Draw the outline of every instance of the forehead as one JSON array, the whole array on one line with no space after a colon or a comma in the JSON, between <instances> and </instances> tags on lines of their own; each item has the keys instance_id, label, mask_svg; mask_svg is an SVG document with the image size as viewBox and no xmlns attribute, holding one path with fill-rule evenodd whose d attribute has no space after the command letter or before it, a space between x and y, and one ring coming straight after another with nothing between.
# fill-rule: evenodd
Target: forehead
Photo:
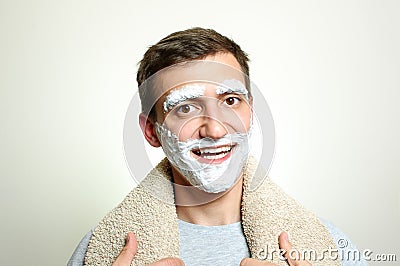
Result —
<instances>
[{"instance_id":1,"label":"forehead","mask_svg":"<svg viewBox=\"0 0 400 266\"><path fill-rule=\"evenodd\" d=\"M238 83L245 84L245 74L240 70L240 66L234 58L232 60L229 55L228 58L225 62L215 61L200 60L187 62L183 64L175 65L162 70L158 73L153 82L153 95L156 101L157 102L166 96L171 91L185 86L188 84L214 84L214 86L226 86L228 82L234 80Z\"/></svg>"}]
</instances>

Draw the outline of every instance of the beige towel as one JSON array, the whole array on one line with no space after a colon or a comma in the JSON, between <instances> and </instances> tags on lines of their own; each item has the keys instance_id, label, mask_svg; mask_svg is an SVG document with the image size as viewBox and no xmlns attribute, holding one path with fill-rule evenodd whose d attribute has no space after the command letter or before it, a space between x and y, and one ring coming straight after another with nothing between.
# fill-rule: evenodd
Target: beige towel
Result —
<instances>
[{"instance_id":1,"label":"beige towel","mask_svg":"<svg viewBox=\"0 0 400 266\"><path fill-rule=\"evenodd\" d=\"M127 195L125 199L100 222L94 231L89 244L85 259L85 265L111 265L122 249L128 232L134 232L138 240L138 251L131 265L146 265L166 257L179 257L179 241L178 220L174 203L174 194L171 182L171 166L165 158L157 167L152 170L140 184ZM244 169L242 205L242 224L244 232L252 257L265 256L265 250L278 250L278 236L283 231L287 231L294 248L300 251L313 250L319 257L326 250L331 250L336 248L334 241L327 230L315 215L306 210L298 203L287 195L268 178L255 190L249 188L253 179L260 180L265 173L256 171L257 165L255 159L249 159ZM331 261L327 255L323 260L311 261L313 265L340 265L340 261ZM280 260L276 253L272 259L269 255L268 260L280 265L287 265L285 261Z\"/></svg>"}]
</instances>

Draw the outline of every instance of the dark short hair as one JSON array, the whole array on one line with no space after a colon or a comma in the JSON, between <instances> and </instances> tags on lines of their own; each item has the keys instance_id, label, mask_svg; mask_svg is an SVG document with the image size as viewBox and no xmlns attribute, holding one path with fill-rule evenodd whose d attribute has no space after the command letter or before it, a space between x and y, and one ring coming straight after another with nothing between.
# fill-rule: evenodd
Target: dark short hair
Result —
<instances>
[{"instance_id":1,"label":"dark short hair","mask_svg":"<svg viewBox=\"0 0 400 266\"><path fill-rule=\"evenodd\" d=\"M147 50L139 64L139 68L137 74L138 87L147 79L154 74L162 69L170 66L188 61L204 59L205 57L219 53L231 53L236 59L240 65L243 73L249 78L249 68L248 64L249 60L248 55L232 40L227 37L222 35L214 30L197 27L172 33L158 42ZM139 93L142 105L142 111L149 114L150 118L155 118L155 111L153 106L146 106L149 101L146 97L150 97L151 93L139 89Z\"/></svg>"}]
</instances>

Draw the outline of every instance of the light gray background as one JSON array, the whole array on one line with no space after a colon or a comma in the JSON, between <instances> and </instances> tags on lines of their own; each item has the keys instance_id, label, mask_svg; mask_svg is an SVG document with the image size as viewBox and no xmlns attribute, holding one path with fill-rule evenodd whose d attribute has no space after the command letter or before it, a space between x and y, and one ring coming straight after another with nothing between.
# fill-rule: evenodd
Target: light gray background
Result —
<instances>
[{"instance_id":1,"label":"light gray background","mask_svg":"<svg viewBox=\"0 0 400 266\"><path fill-rule=\"evenodd\" d=\"M130 100L136 89L135 76L138 62L148 46L171 32L194 26L211 27L232 38L251 56L251 78L265 94L275 120L277 140L276 156L270 174L288 192L310 209L340 227L362 250L367 248L380 253L399 253L400 198L399 194L400 78L400 1L205 1L99 1L91 0L53 1L1 0L0 5L0 87L1 126L0 135L0 172L2 180L0 191L1 216L0 265L64 265L81 237L127 194L135 184L125 164L122 145L123 120Z\"/></svg>"}]
</instances>

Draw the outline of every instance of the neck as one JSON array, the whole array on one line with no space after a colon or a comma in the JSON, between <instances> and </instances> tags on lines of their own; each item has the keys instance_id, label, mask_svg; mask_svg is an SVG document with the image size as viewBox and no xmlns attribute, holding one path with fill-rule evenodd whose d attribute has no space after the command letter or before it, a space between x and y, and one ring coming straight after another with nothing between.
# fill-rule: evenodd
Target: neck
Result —
<instances>
[{"instance_id":1,"label":"neck","mask_svg":"<svg viewBox=\"0 0 400 266\"><path fill-rule=\"evenodd\" d=\"M210 226L222 225L235 223L241 221L241 208L242 194L243 180L241 177L230 190L222 193L208 193L189 185L183 177L173 168L175 200L177 214L179 219L195 224Z\"/></svg>"}]
</instances>

